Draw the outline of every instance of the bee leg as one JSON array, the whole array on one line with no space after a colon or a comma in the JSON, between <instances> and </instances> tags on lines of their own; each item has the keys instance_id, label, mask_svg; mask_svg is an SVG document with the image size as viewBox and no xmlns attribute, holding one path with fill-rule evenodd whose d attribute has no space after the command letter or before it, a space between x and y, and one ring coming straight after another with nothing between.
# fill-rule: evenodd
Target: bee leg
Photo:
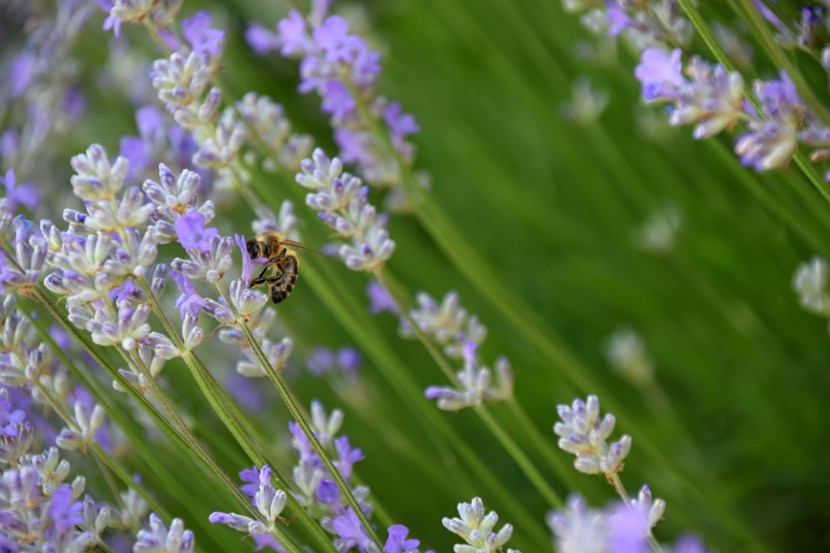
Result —
<instances>
[{"instance_id":1,"label":"bee leg","mask_svg":"<svg viewBox=\"0 0 830 553\"><path fill-rule=\"evenodd\" d=\"M267 263L270 264L279 261L285 257L287 251L284 247L282 250L276 257L269 259Z\"/></svg>"},{"instance_id":2,"label":"bee leg","mask_svg":"<svg viewBox=\"0 0 830 553\"><path fill-rule=\"evenodd\" d=\"M249 285L251 287L263 284L267 281L267 277L264 276L268 269L267 264L263 269L261 273L256 278L252 279Z\"/></svg>"}]
</instances>

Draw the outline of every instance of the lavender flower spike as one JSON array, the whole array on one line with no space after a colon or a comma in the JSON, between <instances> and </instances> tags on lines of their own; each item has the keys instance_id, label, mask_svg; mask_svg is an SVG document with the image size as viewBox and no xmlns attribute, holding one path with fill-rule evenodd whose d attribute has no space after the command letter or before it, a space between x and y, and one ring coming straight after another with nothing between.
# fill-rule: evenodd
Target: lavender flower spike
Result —
<instances>
[{"instance_id":1,"label":"lavender flower spike","mask_svg":"<svg viewBox=\"0 0 830 553\"><path fill-rule=\"evenodd\" d=\"M227 525L236 530L246 532L252 535L258 535L270 533L274 528L275 523L285 506L287 497L284 491L275 489L271 484L271 468L266 464L259 472L259 487L254 497L254 503L264 520L268 522L267 525L258 520L234 513L213 512L209 517L209 521L214 524L222 524Z\"/></svg>"},{"instance_id":2,"label":"lavender flower spike","mask_svg":"<svg viewBox=\"0 0 830 553\"><path fill-rule=\"evenodd\" d=\"M442 523L445 528L461 537L467 543L454 545L455 553L494 553L501 552L503 547L512 535L513 529L512 525L506 523L497 533L492 531L498 521L498 515L493 511L486 514L482 500L476 496L471 503L458 503L459 518L443 518ZM521 553L518 551L507 548L508 553Z\"/></svg>"},{"instance_id":3,"label":"lavender flower spike","mask_svg":"<svg viewBox=\"0 0 830 553\"><path fill-rule=\"evenodd\" d=\"M477 345L473 342L467 342L464 351L464 368L456 374L458 388L431 386L425 390L425 396L430 399L437 399L439 409L451 411L455 411L468 407L474 407L485 401L495 402L510 399L513 394L513 376L506 358L502 358L497 361L497 386L491 386L491 372L489 368L479 366L477 359Z\"/></svg>"},{"instance_id":4,"label":"lavender flower spike","mask_svg":"<svg viewBox=\"0 0 830 553\"><path fill-rule=\"evenodd\" d=\"M794 85L785 72L781 71L781 80L768 82L754 81L753 86L756 95L760 101L766 118L753 120L749 123L750 131L739 138L735 145L735 151L741 158L742 163L760 172L785 167L796 151L799 131L804 123L808 110L801 100Z\"/></svg>"},{"instance_id":5,"label":"lavender flower spike","mask_svg":"<svg viewBox=\"0 0 830 553\"><path fill-rule=\"evenodd\" d=\"M306 205L319 212L318 216L325 223L336 231L338 236L349 239L351 243L341 243L338 254L350 269L370 272L380 269L391 256L396 246L386 229L386 216L377 214L375 207L368 203L368 189L358 177L342 171L342 162L337 158L329 159L322 149L316 148L310 159L305 159L301 164L302 172L297 174L296 181L302 186L313 191L306 196Z\"/></svg>"},{"instance_id":6,"label":"lavender flower spike","mask_svg":"<svg viewBox=\"0 0 830 553\"><path fill-rule=\"evenodd\" d=\"M138 532L137 540L133 548L133 553L194 553L194 535L189 529L185 531L182 520L175 518L171 524L169 530L162 520L155 513L151 513L149 521L149 529L143 529Z\"/></svg>"},{"instance_id":7,"label":"lavender flower spike","mask_svg":"<svg viewBox=\"0 0 830 553\"><path fill-rule=\"evenodd\" d=\"M586 400L575 399L572 406L560 405L556 408L562 421L554 424L554 433L560 436L558 444L560 448L577 456L574 465L578 471L588 474L604 474L610 478L623 469L623 461L631 447L631 437L624 434L619 441L608 444L606 440L614 430L615 422L614 415L608 414L600 421L600 408L597 396L591 395Z\"/></svg>"}]
</instances>

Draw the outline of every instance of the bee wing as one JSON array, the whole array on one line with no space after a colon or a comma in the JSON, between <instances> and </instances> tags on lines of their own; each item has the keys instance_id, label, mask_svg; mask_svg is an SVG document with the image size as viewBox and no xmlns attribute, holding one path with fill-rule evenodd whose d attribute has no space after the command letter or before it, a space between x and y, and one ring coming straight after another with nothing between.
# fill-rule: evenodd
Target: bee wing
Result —
<instances>
[{"instance_id":1,"label":"bee wing","mask_svg":"<svg viewBox=\"0 0 830 553\"><path fill-rule=\"evenodd\" d=\"M283 245L315 253L322 255L322 253L307 246L301 243L294 241L285 239L280 241Z\"/></svg>"}]
</instances>

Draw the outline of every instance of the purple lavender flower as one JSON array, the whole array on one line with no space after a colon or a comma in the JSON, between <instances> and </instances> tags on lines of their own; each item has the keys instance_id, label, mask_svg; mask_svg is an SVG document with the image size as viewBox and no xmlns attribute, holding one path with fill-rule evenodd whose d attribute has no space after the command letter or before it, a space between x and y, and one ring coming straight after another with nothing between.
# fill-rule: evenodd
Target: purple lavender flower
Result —
<instances>
[{"instance_id":1,"label":"purple lavender flower","mask_svg":"<svg viewBox=\"0 0 830 553\"><path fill-rule=\"evenodd\" d=\"M641 82L643 89L643 96L646 100L667 99L674 99L677 88L686 83L681 74L681 49L675 49L670 53L658 48L650 48L643 51L640 64L635 68L635 76Z\"/></svg>"},{"instance_id":2,"label":"purple lavender flower","mask_svg":"<svg viewBox=\"0 0 830 553\"><path fill-rule=\"evenodd\" d=\"M399 312L397 305L389 292L379 282L372 280L367 286L366 292L370 302L369 313L376 314L387 311L397 315Z\"/></svg>"},{"instance_id":3,"label":"purple lavender flower","mask_svg":"<svg viewBox=\"0 0 830 553\"><path fill-rule=\"evenodd\" d=\"M279 35L263 26L258 24L253 24L248 26L245 32L245 37L246 41L254 52L258 55L264 55L270 52L275 51L280 49L281 43Z\"/></svg>"},{"instance_id":4,"label":"purple lavender flower","mask_svg":"<svg viewBox=\"0 0 830 553\"><path fill-rule=\"evenodd\" d=\"M260 469L256 466L254 466L250 469L244 469L239 472L239 476L242 481L246 483L239 487L243 493L253 499L258 489L260 477Z\"/></svg>"},{"instance_id":5,"label":"purple lavender flower","mask_svg":"<svg viewBox=\"0 0 830 553\"><path fill-rule=\"evenodd\" d=\"M13 215L20 204L31 210L38 204L39 194L37 189L34 185L26 183L17 184L14 170L10 169L6 171L5 176L2 180L5 190L5 196L7 200L7 209L9 213Z\"/></svg>"},{"instance_id":6,"label":"purple lavender flower","mask_svg":"<svg viewBox=\"0 0 830 553\"><path fill-rule=\"evenodd\" d=\"M213 524L222 524L251 535L261 535L271 533L274 529L276 520L280 518L280 514L285 506L287 496L284 491L275 489L271 484L271 468L265 464L258 472L258 481L257 490L254 495L253 502L257 510L265 522L235 513L214 512L209 517L209 521Z\"/></svg>"},{"instance_id":7,"label":"purple lavender flower","mask_svg":"<svg viewBox=\"0 0 830 553\"><path fill-rule=\"evenodd\" d=\"M724 129L733 127L738 119L745 101L743 92L744 82L740 73L727 71L722 65L713 66L695 57L686 68L692 80L684 85L675 93L676 108L670 115L670 125L680 125L690 123L698 123L693 134L695 139L708 138Z\"/></svg>"},{"instance_id":8,"label":"purple lavender flower","mask_svg":"<svg viewBox=\"0 0 830 553\"><path fill-rule=\"evenodd\" d=\"M647 553L651 550L648 541L649 530L646 522L638 512L629 508L624 504L618 502L609 518L610 527L609 532L609 542L608 553Z\"/></svg>"},{"instance_id":9,"label":"purple lavender flower","mask_svg":"<svg viewBox=\"0 0 830 553\"><path fill-rule=\"evenodd\" d=\"M673 553L709 553L698 536L691 534L685 534L678 539L673 549Z\"/></svg>"},{"instance_id":10,"label":"purple lavender flower","mask_svg":"<svg viewBox=\"0 0 830 553\"><path fill-rule=\"evenodd\" d=\"M383 549L383 553L410 553L415 552L420 544L420 541L416 539L406 539L410 530L405 525L395 524L388 527L388 538Z\"/></svg>"},{"instance_id":11,"label":"purple lavender flower","mask_svg":"<svg viewBox=\"0 0 830 553\"><path fill-rule=\"evenodd\" d=\"M347 436L343 436L334 440L335 447L338 454L338 459L335 464L343 478L348 479L351 477L353 464L365 458L362 452L359 448L352 449Z\"/></svg>"},{"instance_id":12,"label":"purple lavender flower","mask_svg":"<svg viewBox=\"0 0 830 553\"><path fill-rule=\"evenodd\" d=\"M633 26L634 22L620 6L619 4L612 0L606 0L605 4L607 9L607 13L606 16L608 20L609 26L608 32L611 37L616 37L627 28Z\"/></svg>"},{"instance_id":13,"label":"purple lavender flower","mask_svg":"<svg viewBox=\"0 0 830 553\"><path fill-rule=\"evenodd\" d=\"M311 373L317 376L320 376L332 370L335 362L335 357L333 352L328 348L321 346L313 349L311 353L305 358L306 365Z\"/></svg>"},{"instance_id":14,"label":"purple lavender flower","mask_svg":"<svg viewBox=\"0 0 830 553\"><path fill-rule=\"evenodd\" d=\"M83 522L82 510L84 505L79 501L73 501L73 494L72 487L68 485L62 485L52 495L49 510L49 515L54 523L55 531L61 534L65 534L72 530L74 526Z\"/></svg>"},{"instance_id":15,"label":"purple lavender flower","mask_svg":"<svg viewBox=\"0 0 830 553\"><path fill-rule=\"evenodd\" d=\"M205 11L198 11L191 18L185 19L182 23L182 33L195 52L205 54L211 57L219 56L223 48L225 32L221 30L211 28L211 17L209 13Z\"/></svg>"},{"instance_id":16,"label":"purple lavender flower","mask_svg":"<svg viewBox=\"0 0 830 553\"><path fill-rule=\"evenodd\" d=\"M175 307L179 309L181 318L184 319L186 314L197 315L206 305L205 300L196 292L190 279L184 276L180 271L170 271L171 276L181 292L176 301Z\"/></svg>"},{"instance_id":17,"label":"purple lavender flower","mask_svg":"<svg viewBox=\"0 0 830 553\"><path fill-rule=\"evenodd\" d=\"M392 186L400 185L401 177L400 162L411 163L415 150L404 138L417 131L418 127L412 115L403 113L398 103L373 96L373 90L380 72L380 54L370 49L361 37L349 33L348 21L336 15L323 17L329 7L325 2L314 6L310 27L299 13L292 10L287 17L278 24L278 34L282 55L303 57L300 66L301 82L298 89L301 93L316 91L322 98L321 110L331 115L337 143L341 150L340 156L348 163L357 163L364 178L377 185ZM372 131L373 123L366 120L366 112L357 109L358 102L365 103L371 117L384 124L396 152L389 152L383 138Z\"/></svg>"},{"instance_id":18,"label":"purple lavender flower","mask_svg":"<svg viewBox=\"0 0 830 553\"><path fill-rule=\"evenodd\" d=\"M304 55L310 51L313 46L313 42L306 28L306 22L302 15L297 10L291 10L286 18L280 21L277 26L278 34L278 41L282 44L281 49L282 56L287 56Z\"/></svg>"},{"instance_id":19,"label":"purple lavender flower","mask_svg":"<svg viewBox=\"0 0 830 553\"><path fill-rule=\"evenodd\" d=\"M205 227L205 217L198 210L192 210L178 219L175 224L178 241L185 249L195 249L200 252L204 253L210 250L210 243L213 238L218 237L218 230L214 227Z\"/></svg>"},{"instance_id":20,"label":"purple lavender flower","mask_svg":"<svg viewBox=\"0 0 830 553\"><path fill-rule=\"evenodd\" d=\"M752 120L749 125L750 132L741 135L735 145L735 151L741 158L742 164L753 167L757 172L766 171L785 166L795 153L798 142L798 131L802 128L808 110L801 100L794 85L783 70L779 81L756 81L753 86L755 93L761 104L765 118Z\"/></svg>"},{"instance_id":21,"label":"purple lavender flower","mask_svg":"<svg viewBox=\"0 0 830 553\"><path fill-rule=\"evenodd\" d=\"M398 102L390 102L383 111L383 118L390 132L395 147L401 151L405 149L405 137L411 134L417 133L420 129L413 115L404 113Z\"/></svg>"},{"instance_id":22,"label":"purple lavender flower","mask_svg":"<svg viewBox=\"0 0 830 553\"><path fill-rule=\"evenodd\" d=\"M373 543L366 533L361 523L353 509L349 507L344 514L334 518L332 522L332 527L339 537L335 542L335 546L343 552L355 547L362 552L368 552Z\"/></svg>"}]
</instances>

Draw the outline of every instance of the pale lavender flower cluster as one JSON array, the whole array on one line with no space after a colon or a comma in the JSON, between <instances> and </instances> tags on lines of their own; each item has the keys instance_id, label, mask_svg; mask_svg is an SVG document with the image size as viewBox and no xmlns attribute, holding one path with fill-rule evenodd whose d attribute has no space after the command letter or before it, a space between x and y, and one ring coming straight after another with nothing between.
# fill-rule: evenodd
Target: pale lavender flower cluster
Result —
<instances>
[{"instance_id":1,"label":"pale lavender flower cluster","mask_svg":"<svg viewBox=\"0 0 830 553\"><path fill-rule=\"evenodd\" d=\"M148 21L155 27L166 27L172 24L182 5L182 0L96 0L100 8L109 14L102 29L107 30L112 29L117 37L120 33L121 25L125 23L140 24Z\"/></svg>"},{"instance_id":2,"label":"pale lavender flower cluster","mask_svg":"<svg viewBox=\"0 0 830 553\"><path fill-rule=\"evenodd\" d=\"M25 6L17 14L13 8L4 9L4 18L8 18L6 29L17 28L26 39L18 48L13 36L3 36L4 56L0 63L0 83L0 117L3 121L3 129L0 133L0 166L17 168L18 174L28 179L44 180L53 176L43 170L50 167L57 154L55 145L72 131L74 123L84 113L85 101L79 87L80 64L72 55L73 46L84 32L84 27L94 10L93 6L79 2L57 2L48 10ZM37 203L37 191L33 186L23 185L15 191L13 180L6 179L6 198L15 203L20 202L31 210Z\"/></svg>"},{"instance_id":3,"label":"pale lavender flower cluster","mask_svg":"<svg viewBox=\"0 0 830 553\"><path fill-rule=\"evenodd\" d=\"M207 12L199 12L181 24L186 43L182 44L171 35L165 35L166 43L174 51L168 58L156 60L153 65L153 86L178 125L193 137L197 147L192 159L194 165L217 172L215 185L222 191L238 190L250 178L241 157L243 146L252 141L268 149L265 169L276 171L275 161L289 172L299 169L299 161L308 155L312 146L311 137L294 134L281 106L266 98L249 92L239 102L220 111L222 96L220 88L211 85L211 80L218 69L224 44L224 32L211 27L211 18ZM256 138L250 136L250 128Z\"/></svg>"},{"instance_id":4,"label":"pale lavender flower cluster","mask_svg":"<svg viewBox=\"0 0 830 553\"><path fill-rule=\"evenodd\" d=\"M443 410L456 411L465 408L478 406L483 402L498 402L508 400L513 397L514 387L513 375L509 363L505 357L498 358L495 366L496 380L494 384L491 370L487 367L479 364L477 351L479 347L470 340L463 349L463 368L456 373L454 386L430 386L425 389L425 396L429 399L436 399L438 407Z\"/></svg>"},{"instance_id":5,"label":"pale lavender flower cluster","mask_svg":"<svg viewBox=\"0 0 830 553\"><path fill-rule=\"evenodd\" d=\"M379 553L357 516L345 499L297 423L291 422L289 426L293 447L300 456L292 472L294 483L293 489L277 490L271 485L271 470L267 465L243 470L238 474L245 484L240 489L251 498L259 513L268 524L236 513L215 512L210 517L210 522L227 525L239 531L248 533L257 545L257 551L266 547L279 552L286 550L270 533L276 523L290 493L311 516L320 521L322 527L334 536L334 544L338 551L346 552L355 549L363 553ZM315 434L323 447L336 455L334 463L338 471L348 484L352 479L354 464L364 458L361 450L352 447L347 436L337 436L343 421L343 413L335 408L328 415L321 403L314 401L311 406L311 419ZM396 524L389 527L387 540L382 553L418 553L419 540L407 539L409 530L403 525ZM370 515L373 507L366 499L370 490L364 486L357 486L351 489L365 514Z\"/></svg>"},{"instance_id":6,"label":"pale lavender flower cluster","mask_svg":"<svg viewBox=\"0 0 830 553\"><path fill-rule=\"evenodd\" d=\"M814 256L810 261L800 264L793 275L792 285L793 289L798 296L800 305L806 310L830 320L830 289L828 285L830 281L830 263L822 257ZM830 322L827 329L830 330Z\"/></svg>"},{"instance_id":7,"label":"pale lavender flower cluster","mask_svg":"<svg viewBox=\"0 0 830 553\"><path fill-rule=\"evenodd\" d=\"M477 317L462 307L457 292L451 291L446 294L440 303L424 292L419 292L416 297L419 306L408 313L420 332L443 347L444 353L450 357L463 360L463 368L457 372L452 386L429 386L425 391L425 397L436 400L439 409L453 411L480 405L484 402L498 402L513 398L514 382L512 370L506 357L499 357L495 363L495 383L491 369L480 364L477 350L486 337L486 328ZM389 293L382 288L371 291L370 297L373 302L373 311L380 311L379 306L389 305L388 310L397 311L393 300L382 298ZM416 331L405 317L399 315L401 335L405 337L416 336Z\"/></svg>"},{"instance_id":8,"label":"pale lavender flower cluster","mask_svg":"<svg viewBox=\"0 0 830 553\"><path fill-rule=\"evenodd\" d=\"M606 341L604 351L606 358L614 371L636 385L643 385L653 380L654 364L647 352L643 341L639 334L626 326L615 331Z\"/></svg>"},{"instance_id":9,"label":"pale lavender flower cluster","mask_svg":"<svg viewBox=\"0 0 830 553\"><path fill-rule=\"evenodd\" d=\"M370 183L382 186L395 186L401 184L402 163L409 166L414 156L414 148L405 138L420 130L413 116L404 112L399 104L374 95L374 90L380 70L380 54L370 49L364 39L349 32L348 22L338 15L327 15L329 1L314 2L313 13L307 18L294 9L277 26L277 34L257 25L250 27L246 34L249 44L260 54L278 49L284 56L303 59L300 66L301 82L299 88L300 93L316 92L322 97L322 110L331 116L331 123L335 130L334 138L340 149L339 157L346 163L355 163L360 173ZM382 125L394 151L390 151L385 142L385 138L377 135L372 128L377 124Z\"/></svg>"},{"instance_id":10,"label":"pale lavender flower cluster","mask_svg":"<svg viewBox=\"0 0 830 553\"><path fill-rule=\"evenodd\" d=\"M351 404L361 404L364 400L364 390L358 372L363 361L361 353L356 348L347 346L334 350L319 345L312 350L305 360L306 367L312 375L326 379L333 391L342 399Z\"/></svg>"},{"instance_id":11,"label":"pale lavender flower cluster","mask_svg":"<svg viewBox=\"0 0 830 553\"><path fill-rule=\"evenodd\" d=\"M560 553L604 553L608 552L647 553L652 550L649 544L652 529L663 516L665 509L665 502L660 499L653 499L648 486L643 486L638 495L629 505L619 502L613 503L603 510L590 508L579 495L570 496L565 509L550 512L546 520L553 533L555 549ZM698 547L688 551L704 553L703 547L696 541Z\"/></svg>"},{"instance_id":12,"label":"pale lavender flower cluster","mask_svg":"<svg viewBox=\"0 0 830 553\"><path fill-rule=\"evenodd\" d=\"M162 519L152 512L149 518L149 527L138 532L137 540L132 549L133 553L194 553L195 539L191 530L185 530L182 519L172 519L169 529Z\"/></svg>"},{"instance_id":13,"label":"pale lavender flower cluster","mask_svg":"<svg viewBox=\"0 0 830 553\"><path fill-rule=\"evenodd\" d=\"M282 520L280 515L284 508L287 497L285 491L275 489L271 483L271 468L265 464L257 474L258 486L253 498L253 502L259 514L265 522L235 513L214 512L209 517L209 521L214 524L223 524L254 537L258 536L269 535L274 529L277 519ZM257 472L256 466L252 471Z\"/></svg>"},{"instance_id":14,"label":"pale lavender flower cluster","mask_svg":"<svg viewBox=\"0 0 830 553\"><path fill-rule=\"evenodd\" d=\"M457 507L459 517L453 518L444 517L442 523L446 529L462 538L465 543L455 545L453 549L456 553L500 553L505 545L512 535L513 529L512 524L506 524L497 532L493 532L498 520L498 514L494 511L486 512L481 498L476 497L469 503L459 503ZM520 553L520 551L508 548L506 553Z\"/></svg>"},{"instance_id":15,"label":"pale lavender flower cluster","mask_svg":"<svg viewBox=\"0 0 830 553\"><path fill-rule=\"evenodd\" d=\"M24 455L17 463L4 469L0 478L0 510L3 514L0 530L0 547L5 551L42 551L79 552L97 545L109 521L110 513L107 507L97 508L91 499L82 500L85 484L84 477L76 477L72 483L64 483L69 471L68 463L57 461L57 453L54 449L39 455Z\"/></svg>"},{"instance_id":16,"label":"pale lavender flower cluster","mask_svg":"<svg viewBox=\"0 0 830 553\"><path fill-rule=\"evenodd\" d=\"M810 111L801 99L788 75L782 71L779 80L755 81L752 86L760 108L760 114L746 102L743 77L738 72L728 72L721 65L712 66L694 56L685 69L690 78L684 78L681 73L681 50L669 52L658 49L646 49L635 71L636 76L643 86L643 96L648 101L669 102L673 107L669 120L672 125L695 124L694 136L699 139L710 137L725 129L731 129L740 121L746 122L748 130L738 138L734 148L744 164L760 172L786 167L796 152L799 142L820 148L811 155L814 162L830 158L830 130L819 122L818 117Z\"/></svg>"},{"instance_id":17,"label":"pale lavender flower cluster","mask_svg":"<svg viewBox=\"0 0 830 553\"><path fill-rule=\"evenodd\" d=\"M121 509L116 509L96 501L89 495L84 494L86 479L81 475L69 481L71 467L68 461L60 458L57 448L51 447L38 454L29 453L33 427L22 410L11 404L9 390L2 388L0 392L0 494L0 550L19 553L56 552L72 553L95 548L109 549L104 542L104 531L113 530L119 534L107 533L110 537L120 536L124 531L134 533L147 513L147 505L132 487L121 493ZM148 532L141 530L132 551L143 553L163 551L173 553L192 553L193 535L185 532L185 543L189 540L190 548L159 549L174 542L169 539L160 541ZM151 515L151 528L163 527L163 523L155 515ZM64 431L57 437L58 445L67 438ZM173 521L173 527L181 526L181 521Z\"/></svg>"},{"instance_id":18,"label":"pale lavender flower cluster","mask_svg":"<svg viewBox=\"0 0 830 553\"><path fill-rule=\"evenodd\" d=\"M321 149L317 148L309 159L304 159L301 165L303 171L295 176L297 183L311 190L306 197L306 205L319 212L318 216L323 222L336 231L336 236L346 239L351 242L339 245L338 255L351 270L371 272L380 269L392 255L396 246L386 229L387 217L383 214L377 214L376 208L368 202L369 190L358 177L344 172L341 160L337 158L329 159Z\"/></svg>"},{"instance_id":19,"label":"pale lavender flower cluster","mask_svg":"<svg viewBox=\"0 0 830 553\"><path fill-rule=\"evenodd\" d=\"M106 449L110 443L109 430L105 424L105 413L82 388L74 387L65 366L58 362L51 348L41 340L32 326L30 319L17 309L15 295L5 294L0 309L0 347L4 353L0 354L0 383L9 388L0 390L5 402L10 391L16 390L22 395L29 395L34 405L42 405L49 409L58 409L75 415L60 432L55 439L57 446L67 450L80 449L84 451L95 442ZM6 434L7 440L1 459L9 463L15 463L32 442L32 426L27 424L14 432ZM24 416L24 411L17 410L10 420L16 420Z\"/></svg>"},{"instance_id":20,"label":"pale lavender flower cluster","mask_svg":"<svg viewBox=\"0 0 830 553\"><path fill-rule=\"evenodd\" d=\"M475 314L470 314L460 303L459 294L455 291L449 291L440 302L425 292L418 292L415 297L418 304L418 309L410 310L410 315L420 330L444 347L444 351L449 357L459 358L463 357L465 349L469 343L480 345L486 337L487 330ZM406 319L401 318L400 334L406 337L411 337L415 335L415 330L411 327Z\"/></svg>"},{"instance_id":21,"label":"pale lavender flower cluster","mask_svg":"<svg viewBox=\"0 0 830 553\"><path fill-rule=\"evenodd\" d=\"M734 149L743 164L760 172L786 167L795 154L800 143L818 148L810 157L814 162L830 159L830 130L803 102L788 75L782 69L779 80L755 81L753 87L758 109L751 107L745 93L743 76L718 64L713 65L695 56L682 68L681 51L687 48L692 27L681 15L676 0L662 0L658 2L631 2L620 0L609 0L603 4L589 1L566 0L566 7L571 11L590 10L583 19L594 32L614 37L624 32L641 54L641 60L635 71L636 78L641 82L643 98L648 102L662 102L672 104L668 122L673 126L695 124L693 134L696 139L708 138L726 129L731 130L740 122L746 123L747 131L738 138ZM757 8L780 32L779 38L786 43L785 36L791 36L793 43L807 48L824 18L823 10L806 9L802 11L802 22L793 33L761 1L756 1ZM739 57L746 57L743 49L733 45L733 49L741 50Z\"/></svg>"},{"instance_id":22,"label":"pale lavender flower cluster","mask_svg":"<svg viewBox=\"0 0 830 553\"><path fill-rule=\"evenodd\" d=\"M321 520L322 527L336 536L344 552L353 546L365 552L371 543L357 516L347 504L337 486L312 448L310 442L296 422L288 425L293 438L292 445L299 455L298 461L293 470L293 476L296 489L294 494L300 504L307 510ZM352 447L347 436L336 437L344 419L341 411L335 409L327 415L321 404L312 402L312 421L317 438L324 447L336 453L334 464L347 484L351 482L354 464L364 458L361 449ZM373 507L366 499L370 490L365 486L359 485L351 489L365 514L369 515Z\"/></svg>"},{"instance_id":23,"label":"pale lavender flower cluster","mask_svg":"<svg viewBox=\"0 0 830 553\"><path fill-rule=\"evenodd\" d=\"M693 27L682 15L682 11L677 0L656 0L645 2L625 0L563 0L564 9L571 12L582 13L581 23L594 34L607 34L612 37L625 36L638 51L651 47L686 47L691 42Z\"/></svg>"},{"instance_id":24,"label":"pale lavender flower cluster","mask_svg":"<svg viewBox=\"0 0 830 553\"><path fill-rule=\"evenodd\" d=\"M632 441L630 436L624 434L620 440L609 444L607 440L615 428L616 420L612 414L607 414L600 421L600 406L598 396L590 395L586 401L579 399L574 400L571 406L558 404L557 409L561 421L554 425L554 433L560 437L558 444L561 449L577 456L574 465L578 471L588 474L603 474L610 479L623 469L623 462L630 450Z\"/></svg>"},{"instance_id":25,"label":"pale lavender flower cluster","mask_svg":"<svg viewBox=\"0 0 830 553\"><path fill-rule=\"evenodd\" d=\"M826 28L828 20L827 9L816 5L805 5L797 12L800 18L791 20L783 20L765 4L763 0L752 0L758 11L776 30L776 39L784 48L795 48L807 50L813 50L826 44L822 44L822 28ZM821 50L822 59L830 49L826 47ZM771 4L775 4L775 0L767 0Z\"/></svg>"}]
</instances>

